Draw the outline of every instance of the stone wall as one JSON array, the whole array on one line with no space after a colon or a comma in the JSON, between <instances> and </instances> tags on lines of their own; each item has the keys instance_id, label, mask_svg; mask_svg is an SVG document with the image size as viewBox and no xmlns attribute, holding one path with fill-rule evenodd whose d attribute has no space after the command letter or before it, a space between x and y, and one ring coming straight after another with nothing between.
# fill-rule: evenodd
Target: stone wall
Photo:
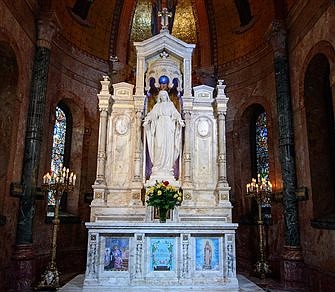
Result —
<instances>
[{"instance_id":1,"label":"stone wall","mask_svg":"<svg viewBox=\"0 0 335 292\"><path fill-rule=\"evenodd\" d=\"M17 12L16 18L11 11L16 9L19 5L10 1L0 1L0 46L2 51L1 55L8 63L2 62L2 73L0 89L2 99L1 115L3 120L1 134L0 146L1 150L1 166L2 170L1 175L0 210L3 220L4 225L0 224L0 290L4 290L5 279L10 270L12 252L15 241L17 215L19 199L10 196L10 186L11 182L19 182L21 177L22 162L24 147L24 141L26 118L30 89L29 83L31 75L32 57L34 53L33 37L35 33L34 27L30 24L34 22L33 13L25 3ZM21 22L22 18L26 19L27 24L24 28Z\"/></svg>"}]
</instances>

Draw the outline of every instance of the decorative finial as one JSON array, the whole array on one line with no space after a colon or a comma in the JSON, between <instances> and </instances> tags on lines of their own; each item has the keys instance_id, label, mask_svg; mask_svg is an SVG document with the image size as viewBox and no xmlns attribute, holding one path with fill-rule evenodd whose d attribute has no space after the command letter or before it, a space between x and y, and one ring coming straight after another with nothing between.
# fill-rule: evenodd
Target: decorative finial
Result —
<instances>
[{"instance_id":1,"label":"decorative finial","mask_svg":"<svg viewBox=\"0 0 335 292\"><path fill-rule=\"evenodd\" d=\"M160 57L163 59L167 59L169 56L169 54L164 50L160 53Z\"/></svg>"},{"instance_id":2,"label":"decorative finial","mask_svg":"<svg viewBox=\"0 0 335 292\"><path fill-rule=\"evenodd\" d=\"M218 81L218 85L224 85L224 80L219 79Z\"/></svg>"}]
</instances>

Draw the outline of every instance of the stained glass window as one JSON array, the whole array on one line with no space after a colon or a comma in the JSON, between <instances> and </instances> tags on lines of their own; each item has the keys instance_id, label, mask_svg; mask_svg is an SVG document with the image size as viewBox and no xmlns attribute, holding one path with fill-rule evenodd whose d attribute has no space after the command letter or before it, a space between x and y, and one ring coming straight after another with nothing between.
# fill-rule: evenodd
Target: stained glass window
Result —
<instances>
[{"instance_id":1,"label":"stained glass window","mask_svg":"<svg viewBox=\"0 0 335 292\"><path fill-rule=\"evenodd\" d=\"M269 182L269 165L268 142L268 133L266 115L264 111L258 115L256 119L256 135L255 139L256 145L256 158L257 172L261 178L265 178ZM268 225L272 223L271 206L271 201L269 196L267 200L261 203L262 212L262 216L264 224Z\"/></svg>"},{"instance_id":2,"label":"stained glass window","mask_svg":"<svg viewBox=\"0 0 335 292\"><path fill-rule=\"evenodd\" d=\"M262 178L269 179L269 166L268 143L268 131L267 127L266 112L261 112L263 113L259 114L256 120L256 149L257 173L261 175Z\"/></svg>"},{"instance_id":3,"label":"stained glass window","mask_svg":"<svg viewBox=\"0 0 335 292\"><path fill-rule=\"evenodd\" d=\"M53 132L53 144L52 148L51 171L57 173L64 164L64 159L66 140L67 121L65 112L58 106L57 106L55 111L56 117ZM51 193L48 193L48 205L54 205L55 202Z\"/></svg>"}]
</instances>

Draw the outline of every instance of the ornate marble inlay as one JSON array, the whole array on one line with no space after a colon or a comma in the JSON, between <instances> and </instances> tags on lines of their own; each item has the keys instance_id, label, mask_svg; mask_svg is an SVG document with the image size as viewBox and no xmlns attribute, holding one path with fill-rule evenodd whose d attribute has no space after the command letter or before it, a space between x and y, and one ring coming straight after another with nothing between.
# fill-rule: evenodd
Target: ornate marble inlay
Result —
<instances>
[{"instance_id":1,"label":"ornate marble inlay","mask_svg":"<svg viewBox=\"0 0 335 292\"><path fill-rule=\"evenodd\" d=\"M140 193L136 193L132 195L133 199L139 200L141 198L141 194Z\"/></svg>"},{"instance_id":2,"label":"ornate marble inlay","mask_svg":"<svg viewBox=\"0 0 335 292\"><path fill-rule=\"evenodd\" d=\"M103 195L101 192L97 192L96 194L95 192L95 198L98 199L102 199Z\"/></svg>"},{"instance_id":3,"label":"ornate marble inlay","mask_svg":"<svg viewBox=\"0 0 335 292\"><path fill-rule=\"evenodd\" d=\"M192 199L192 195L190 193L186 193L184 197L185 200L191 200Z\"/></svg>"}]
</instances>

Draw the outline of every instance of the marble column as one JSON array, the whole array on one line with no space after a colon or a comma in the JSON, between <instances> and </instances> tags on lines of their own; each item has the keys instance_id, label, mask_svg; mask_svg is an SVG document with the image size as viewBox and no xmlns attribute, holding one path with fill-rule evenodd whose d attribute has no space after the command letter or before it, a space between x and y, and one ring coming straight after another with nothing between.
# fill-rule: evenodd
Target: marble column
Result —
<instances>
[{"instance_id":1,"label":"marble column","mask_svg":"<svg viewBox=\"0 0 335 292\"><path fill-rule=\"evenodd\" d=\"M136 135L135 139L134 160L134 169L132 187L132 200L131 204L134 206L143 206L142 199L142 191L144 191L143 186L143 163L144 159L142 135L142 124L144 104L145 97L142 93L142 95L135 95L134 97L135 125L135 131Z\"/></svg>"},{"instance_id":2,"label":"marble column","mask_svg":"<svg viewBox=\"0 0 335 292\"><path fill-rule=\"evenodd\" d=\"M184 144L183 165L184 170L183 175L183 187L184 189L193 187L192 186L191 173L191 152L190 148L191 138L190 140L191 131L190 126L191 128L191 113L190 111L186 111L184 112L185 124L185 131Z\"/></svg>"},{"instance_id":3,"label":"marble column","mask_svg":"<svg viewBox=\"0 0 335 292\"><path fill-rule=\"evenodd\" d=\"M184 97L187 98L191 97L192 95L191 78L192 74L191 59L186 59L185 57L184 62Z\"/></svg>"},{"instance_id":4,"label":"marble column","mask_svg":"<svg viewBox=\"0 0 335 292\"><path fill-rule=\"evenodd\" d=\"M225 113L223 112L218 112L218 164L218 186L222 186L227 183L226 168L226 157L225 136Z\"/></svg>"},{"instance_id":5,"label":"marble column","mask_svg":"<svg viewBox=\"0 0 335 292\"><path fill-rule=\"evenodd\" d=\"M303 259L300 244L300 233L298 221L298 209L296 193L296 175L295 154L294 141L293 116L291 100L288 53L287 46L287 32L283 22L279 20L272 23L269 39L273 47L274 55L275 84L276 88L279 136L280 158L282 172L283 186L283 200L285 231L285 243L283 255L283 263L282 276L287 286L298 286L303 281L302 277Z\"/></svg>"},{"instance_id":6,"label":"marble column","mask_svg":"<svg viewBox=\"0 0 335 292\"><path fill-rule=\"evenodd\" d=\"M104 80L100 81L102 88L99 94L98 93L99 105L100 116L99 125L99 138L98 151L97 168L97 172L95 184L105 184L105 174L106 154L106 150L107 128L107 121L110 108L110 103L111 95L109 91L110 83L108 76L103 76Z\"/></svg>"},{"instance_id":7,"label":"marble column","mask_svg":"<svg viewBox=\"0 0 335 292\"><path fill-rule=\"evenodd\" d=\"M15 251L13 255L13 263L17 279L13 282L15 291L20 291L30 289L34 281L34 267L33 262L34 258L33 243L33 219L35 211L35 196L38 179L38 169L39 165L43 130L46 96L51 49L51 41L59 26L55 13L44 13L38 21L37 26L38 33L32 73L30 98L28 111L22 174L21 182L22 186L22 193L20 197L20 202L17 226Z\"/></svg>"},{"instance_id":8,"label":"marble column","mask_svg":"<svg viewBox=\"0 0 335 292\"><path fill-rule=\"evenodd\" d=\"M135 113L136 121L136 140L135 151L134 164L135 164L133 181L139 183L140 185L138 186L141 186L142 176L141 166L142 156L142 146L141 148L142 143L141 139L142 127L142 110L138 109L137 108Z\"/></svg>"},{"instance_id":9,"label":"marble column","mask_svg":"<svg viewBox=\"0 0 335 292\"><path fill-rule=\"evenodd\" d=\"M95 206L99 205L103 205L106 200L105 196L106 183L105 179L106 153L106 147L108 118L110 109L111 95L109 90L110 88L110 81L108 76L103 76L103 80L100 81L102 88L98 95L100 116L99 125L99 138L97 160L97 168L96 179L94 185L92 186L94 190L94 198L91 204Z\"/></svg>"},{"instance_id":10,"label":"marble column","mask_svg":"<svg viewBox=\"0 0 335 292\"><path fill-rule=\"evenodd\" d=\"M139 95L135 95L134 98L135 119L136 135L135 155L134 164L135 167L133 180L134 184L133 186L136 188L141 188L142 186L143 171L142 166L143 158L142 127L143 112L144 108L145 95L141 94Z\"/></svg>"},{"instance_id":11,"label":"marble column","mask_svg":"<svg viewBox=\"0 0 335 292\"><path fill-rule=\"evenodd\" d=\"M144 92L144 84L145 66L145 58L144 56L140 56L138 55L137 59L137 63L136 80L136 86L135 95L138 96L142 96Z\"/></svg>"},{"instance_id":12,"label":"marble column","mask_svg":"<svg viewBox=\"0 0 335 292\"><path fill-rule=\"evenodd\" d=\"M229 192L230 188L227 180L226 153L226 132L225 127L227 107L228 98L225 94L225 89L226 85L224 85L224 80L218 80L217 90L216 105L217 109L218 131L218 175L217 190L219 198L219 205L226 207L231 207L231 204L229 200Z\"/></svg>"},{"instance_id":13,"label":"marble column","mask_svg":"<svg viewBox=\"0 0 335 292\"><path fill-rule=\"evenodd\" d=\"M104 108L99 108L100 113L99 130L99 143L97 161L97 172L95 184L105 184L105 175L106 153L106 145L107 129L108 109Z\"/></svg>"}]
</instances>

